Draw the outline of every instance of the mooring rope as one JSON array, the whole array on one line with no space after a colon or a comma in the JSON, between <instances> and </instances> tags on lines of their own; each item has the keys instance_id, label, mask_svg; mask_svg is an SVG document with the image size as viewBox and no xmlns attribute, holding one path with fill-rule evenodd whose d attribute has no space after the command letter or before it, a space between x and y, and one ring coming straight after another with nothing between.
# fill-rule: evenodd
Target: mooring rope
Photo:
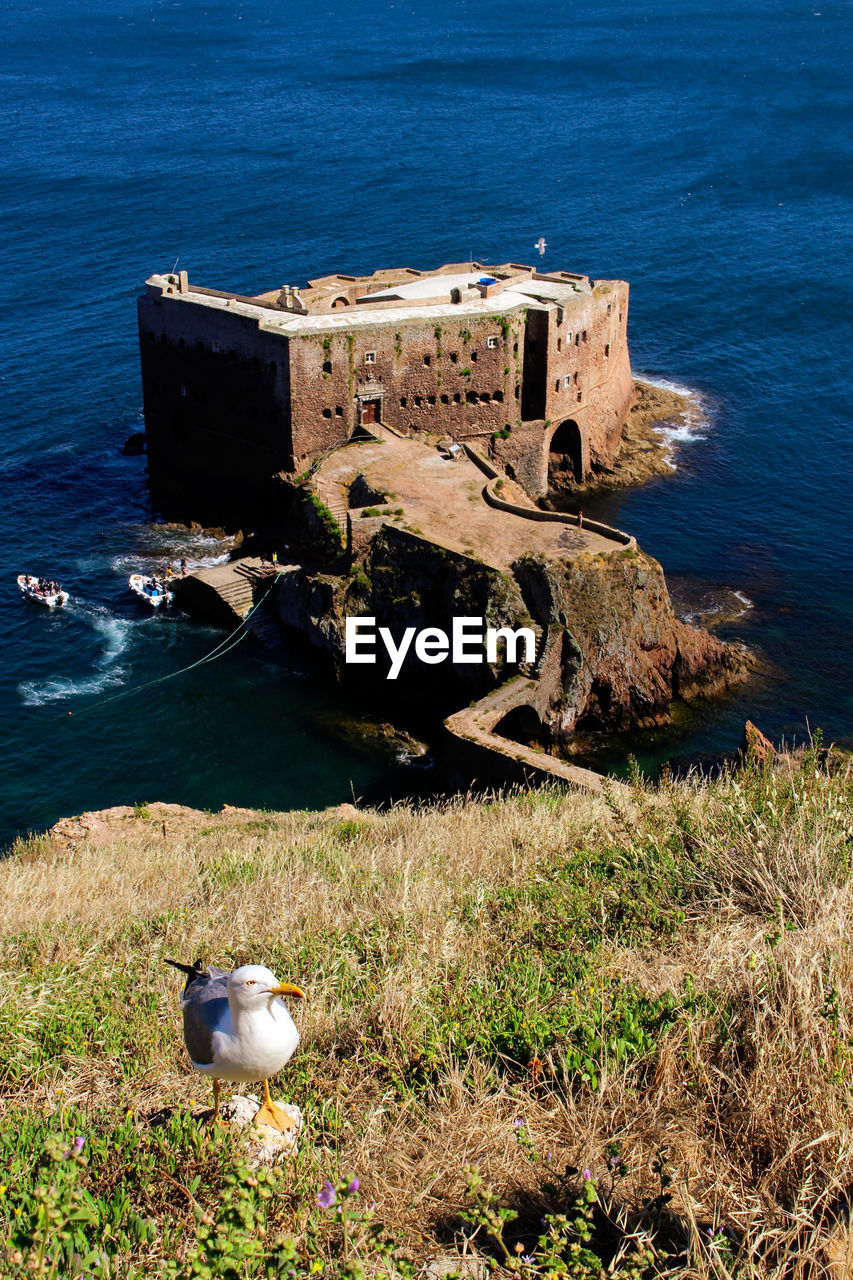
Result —
<instances>
[{"instance_id":1,"label":"mooring rope","mask_svg":"<svg viewBox=\"0 0 853 1280\"><path fill-rule=\"evenodd\" d=\"M209 652L201 658L178 670L131 687L105 698L101 697L77 713L68 712L69 717L73 714L81 716L102 708L108 704L171 680L209 662L216 660L229 652L248 635L248 623L272 591L276 582L276 575L267 590L236 628Z\"/></svg>"}]
</instances>

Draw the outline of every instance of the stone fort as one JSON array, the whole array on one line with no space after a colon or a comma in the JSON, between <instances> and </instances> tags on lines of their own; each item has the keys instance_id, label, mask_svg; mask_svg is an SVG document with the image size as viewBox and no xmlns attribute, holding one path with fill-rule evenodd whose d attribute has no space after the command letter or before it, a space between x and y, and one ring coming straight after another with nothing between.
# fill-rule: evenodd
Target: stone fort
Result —
<instances>
[{"instance_id":1,"label":"stone fort","mask_svg":"<svg viewBox=\"0 0 853 1280\"><path fill-rule=\"evenodd\" d=\"M190 284L186 271L150 277L138 304L147 445L153 498L166 515L219 520L254 503L267 509L274 483L301 475L331 450L385 428L405 436L421 433L477 444L535 499L553 488L566 488L611 465L634 394L626 336L629 285L562 271L544 272L512 263L494 266L470 262L447 264L436 270L387 269L366 277L338 274L314 279L303 289L287 286L251 297Z\"/></svg>"}]
</instances>

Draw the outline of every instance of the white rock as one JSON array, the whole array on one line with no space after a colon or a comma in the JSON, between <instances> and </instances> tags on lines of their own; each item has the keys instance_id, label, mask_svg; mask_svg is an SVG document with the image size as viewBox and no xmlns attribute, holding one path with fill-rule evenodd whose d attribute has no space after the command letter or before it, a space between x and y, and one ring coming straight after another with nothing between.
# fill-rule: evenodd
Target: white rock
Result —
<instances>
[{"instance_id":1,"label":"white rock","mask_svg":"<svg viewBox=\"0 0 853 1280\"><path fill-rule=\"evenodd\" d=\"M248 1149L249 1162L252 1167L272 1166L297 1153L297 1138L304 1125L304 1119L301 1110L298 1106L278 1100L274 1104L291 1117L295 1123L295 1128L284 1132L265 1124L255 1124L254 1120L261 1106L260 1100L253 1095L235 1095L220 1107L221 1118L237 1129L248 1129Z\"/></svg>"},{"instance_id":2,"label":"white rock","mask_svg":"<svg viewBox=\"0 0 853 1280\"><path fill-rule=\"evenodd\" d=\"M485 1280L489 1273L488 1267L485 1261L481 1259L445 1256L439 1256L428 1263L423 1274L426 1280L442 1280L446 1277L458 1276L466 1280Z\"/></svg>"}]
</instances>

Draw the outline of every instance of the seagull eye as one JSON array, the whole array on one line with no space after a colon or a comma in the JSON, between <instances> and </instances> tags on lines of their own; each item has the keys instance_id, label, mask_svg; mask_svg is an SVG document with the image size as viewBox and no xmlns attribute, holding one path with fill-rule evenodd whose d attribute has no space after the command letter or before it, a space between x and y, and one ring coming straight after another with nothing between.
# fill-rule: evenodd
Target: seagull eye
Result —
<instances>
[{"instance_id":1,"label":"seagull eye","mask_svg":"<svg viewBox=\"0 0 853 1280\"><path fill-rule=\"evenodd\" d=\"M257 985L256 980L247 980L246 985L249 986Z\"/></svg>"}]
</instances>

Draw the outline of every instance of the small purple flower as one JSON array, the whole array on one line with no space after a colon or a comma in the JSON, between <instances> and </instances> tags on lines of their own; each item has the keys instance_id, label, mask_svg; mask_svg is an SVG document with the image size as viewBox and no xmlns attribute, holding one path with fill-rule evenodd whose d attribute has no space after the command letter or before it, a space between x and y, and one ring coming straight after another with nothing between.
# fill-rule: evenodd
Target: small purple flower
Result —
<instances>
[{"instance_id":1,"label":"small purple flower","mask_svg":"<svg viewBox=\"0 0 853 1280\"><path fill-rule=\"evenodd\" d=\"M335 1189L328 1179L324 1184L323 1188L317 1196L317 1202L320 1207L329 1209L334 1206L337 1200L337 1195Z\"/></svg>"},{"instance_id":2,"label":"small purple flower","mask_svg":"<svg viewBox=\"0 0 853 1280\"><path fill-rule=\"evenodd\" d=\"M522 1254L520 1261L527 1265L532 1265L535 1263L535 1259L534 1255L528 1254Z\"/></svg>"},{"instance_id":3,"label":"small purple flower","mask_svg":"<svg viewBox=\"0 0 853 1280\"><path fill-rule=\"evenodd\" d=\"M549 1150L546 1154L546 1162L551 1162L553 1158L552 1154Z\"/></svg>"},{"instance_id":4,"label":"small purple flower","mask_svg":"<svg viewBox=\"0 0 853 1280\"><path fill-rule=\"evenodd\" d=\"M592 1175L590 1169L583 1169L583 1176L584 1180L591 1180Z\"/></svg>"},{"instance_id":5,"label":"small purple flower","mask_svg":"<svg viewBox=\"0 0 853 1280\"><path fill-rule=\"evenodd\" d=\"M78 1153L82 1150L85 1144L85 1137L79 1135L74 1138L74 1148Z\"/></svg>"},{"instance_id":6,"label":"small purple flower","mask_svg":"<svg viewBox=\"0 0 853 1280\"><path fill-rule=\"evenodd\" d=\"M524 1120L521 1118L516 1118L513 1122L513 1128L518 1131L524 1127Z\"/></svg>"},{"instance_id":7,"label":"small purple flower","mask_svg":"<svg viewBox=\"0 0 853 1280\"><path fill-rule=\"evenodd\" d=\"M616 1155L611 1155L609 1159L610 1165L615 1168L621 1163L620 1157Z\"/></svg>"},{"instance_id":8,"label":"small purple flower","mask_svg":"<svg viewBox=\"0 0 853 1280\"><path fill-rule=\"evenodd\" d=\"M344 1195L351 1195L358 1191L360 1187L360 1180L356 1177L348 1184L344 1190Z\"/></svg>"}]
</instances>

